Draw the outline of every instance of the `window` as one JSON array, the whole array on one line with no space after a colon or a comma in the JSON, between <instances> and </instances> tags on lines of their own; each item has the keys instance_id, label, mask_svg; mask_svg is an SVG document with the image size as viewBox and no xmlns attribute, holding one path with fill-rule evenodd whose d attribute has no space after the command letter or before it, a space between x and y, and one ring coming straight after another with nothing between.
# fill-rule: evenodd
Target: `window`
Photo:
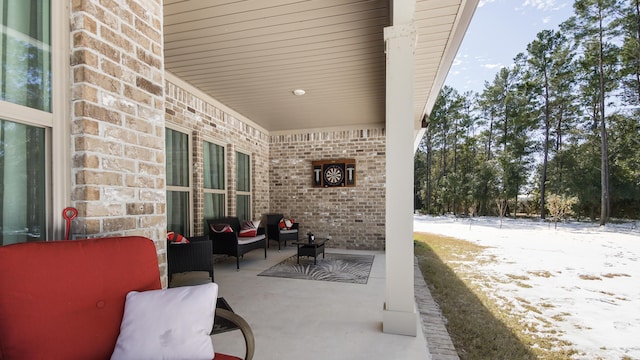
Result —
<instances>
[{"instance_id":1,"label":"window","mask_svg":"<svg viewBox=\"0 0 640 360\"><path fill-rule=\"evenodd\" d=\"M225 151L224 147L204 140L203 148L204 156L204 213L205 219L218 218L225 216Z\"/></svg>"},{"instance_id":2,"label":"window","mask_svg":"<svg viewBox=\"0 0 640 360\"><path fill-rule=\"evenodd\" d=\"M236 215L241 221L246 220L252 220L251 207L251 185L250 162L250 156L240 152L236 152L237 179L236 184Z\"/></svg>"},{"instance_id":3,"label":"window","mask_svg":"<svg viewBox=\"0 0 640 360\"><path fill-rule=\"evenodd\" d=\"M1 100L47 112L51 111L51 20L50 1L0 0L0 17L2 21L2 33L0 39L0 55L2 63L2 75L0 93Z\"/></svg>"},{"instance_id":4,"label":"window","mask_svg":"<svg viewBox=\"0 0 640 360\"><path fill-rule=\"evenodd\" d=\"M191 201L190 172L190 142L189 135L166 127L166 170L167 192L167 226L168 230L188 236L191 234Z\"/></svg>"},{"instance_id":5,"label":"window","mask_svg":"<svg viewBox=\"0 0 640 360\"><path fill-rule=\"evenodd\" d=\"M0 245L46 239L52 225L47 222L47 209L52 207L52 186L60 187L56 179L48 180L49 172L66 171L64 163L57 163L58 168L54 170L44 165L51 162L52 134L54 127L52 96L53 80L52 27L51 1L0 0L0 193ZM58 73L56 88L61 88L60 77ZM63 124L56 124L59 130ZM56 114L58 119L65 117Z\"/></svg>"}]
</instances>

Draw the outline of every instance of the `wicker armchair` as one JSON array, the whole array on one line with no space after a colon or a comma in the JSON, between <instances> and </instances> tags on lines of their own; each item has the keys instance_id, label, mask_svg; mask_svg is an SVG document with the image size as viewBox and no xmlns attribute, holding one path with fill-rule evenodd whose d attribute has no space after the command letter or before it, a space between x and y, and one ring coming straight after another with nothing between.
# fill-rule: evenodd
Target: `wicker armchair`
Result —
<instances>
[{"instance_id":1,"label":"wicker armchair","mask_svg":"<svg viewBox=\"0 0 640 360\"><path fill-rule=\"evenodd\" d=\"M281 241L284 241L285 247L287 246L287 241L297 241L299 233L299 223L294 223L291 229L280 229L279 224L280 220L284 218L282 214L267 214L267 234L268 240L274 240L278 242L278 250L282 249L281 248Z\"/></svg>"},{"instance_id":2,"label":"wicker armchair","mask_svg":"<svg viewBox=\"0 0 640 360\"><path fill-rule=\"evenodd\" d=\"M212 283L214 280L212 254L212 243L207 236L189 237L189 243L185 244L180 244L168 242L167 247L168 280L170 284L173 273L178 273L196 271L204 271L208 272Z\"/></svg>"}]
</instances>

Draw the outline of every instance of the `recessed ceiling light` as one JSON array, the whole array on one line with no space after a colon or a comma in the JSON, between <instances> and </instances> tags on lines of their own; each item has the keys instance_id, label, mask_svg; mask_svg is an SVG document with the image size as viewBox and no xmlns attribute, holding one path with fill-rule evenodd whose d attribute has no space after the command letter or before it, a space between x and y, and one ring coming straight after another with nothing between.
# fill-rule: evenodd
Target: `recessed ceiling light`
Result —
<instances>
[{"instance_id":1,"label":"recessed ceiling light","mask_svg":"<svg viewBox=\"0 0 640 360\"><path fill-rule=\"evenodd\" d=\"M306 91L302 89L295 89L294 91L293 89L293 94L297 96L300 96L305 95Z\"/></svg>"}]
</instances>

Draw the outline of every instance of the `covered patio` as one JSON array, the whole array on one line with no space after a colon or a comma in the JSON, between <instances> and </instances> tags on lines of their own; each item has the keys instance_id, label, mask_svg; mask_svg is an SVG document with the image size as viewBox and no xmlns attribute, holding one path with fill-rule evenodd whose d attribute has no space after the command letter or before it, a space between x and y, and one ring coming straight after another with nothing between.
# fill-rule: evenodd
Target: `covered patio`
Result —
<instances>
[{"instance_id":1,"label":"covered patio","mask_svg":"<svg viewBox=\"0 0 640 360\"><path fill-rule=\"evenodd\" d=\"M19 217L4 211L4 221L31 232L12 242L62 239L66 231L58 216L70 205L78 210L70 239L132 235L153 239L158 256L162 285L167 286L167 231L190 236L207 235L206 219L235 215L241 220L256 220L276 212L297 219L301 240L308 231L332 237L329 250L376 252L376 258L369 284L361 286L256 277L257 268L273 263L292 250L270 251L266 261L253 263L254 254L245 255L239 271L225 269L226 264L216 264L216 280L234 308L255 326L259 348L257 357L309 358L307 343L323 338L325 348L340 359L342 354L368 354L368 358L422 358L427 354L416 305L413 245L413 152L479 0L131 0L125 1L53 0L45 2L10 2L18 17L4 12L3 25L13 42L11 50L25 56L38 56L37 68L15 63L2 74L15 70L22 82L28 73L39 77L24 94L21 81L0 102L0 115L7 128L20 130L18 156L29 155L38 168L18 159L20 177L13 178L14 197L24 204ZM316 162L339 173L314 181ZM39 146L31 146L27 134L33 133ZM310 307L313 321L304 314Z\"/></svg>"}]
</instances>

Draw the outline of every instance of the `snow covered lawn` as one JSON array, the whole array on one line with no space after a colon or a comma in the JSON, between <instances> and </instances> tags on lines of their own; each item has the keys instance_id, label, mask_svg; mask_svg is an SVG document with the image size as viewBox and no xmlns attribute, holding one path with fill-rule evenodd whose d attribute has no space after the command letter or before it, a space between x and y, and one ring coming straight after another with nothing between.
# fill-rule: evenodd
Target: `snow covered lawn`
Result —
<instances>
[{"instance_id":1,"label":"snow covered lawn","mask_svg":"<svg viewBox=\"0 0 640 360\"><path fill-rule=\"evenodd\" d=\"M496 279L490 283L480 284L497 303L507 301L511 303L504 308L514 309L521 313L523 319L541 328L555 327L558 332L555 336L571 343L579 354L578 359L620 359L624 358L640 359L640 230L632 223L599 227L595 224L577 223L559 223L557 229L539 221L504 219L501 229L499 218L458 219L451 217L414 216L414 231L437 234L463 239L487 247L482 256L492 260L466 264L489 279Z\"/></svg>"}]
</instances>

